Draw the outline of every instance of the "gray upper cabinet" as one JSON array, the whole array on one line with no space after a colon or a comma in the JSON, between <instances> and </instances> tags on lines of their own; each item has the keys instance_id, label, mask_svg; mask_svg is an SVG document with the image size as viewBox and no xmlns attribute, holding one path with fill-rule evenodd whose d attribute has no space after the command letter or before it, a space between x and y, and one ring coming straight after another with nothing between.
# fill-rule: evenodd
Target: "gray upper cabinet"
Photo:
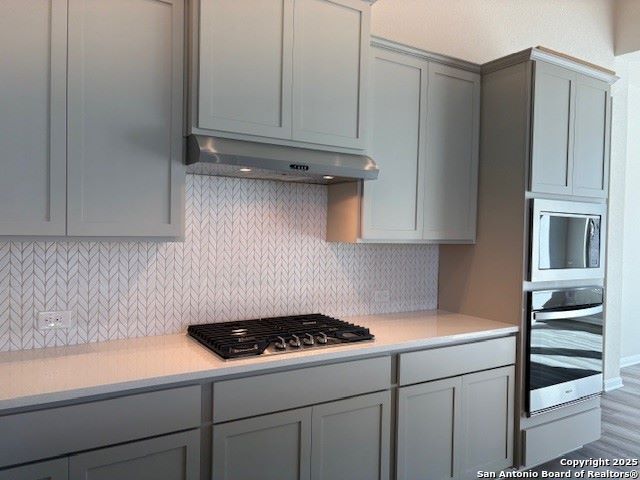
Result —
<instances>
[{"instance_id":1,"label":"gray upper cabinet","mask_svg":"<svg viewBox=\"0 0 640 480\"><path fill-rule=\"evenodd\" d=\"M424 178L425 158L424 137L420 128L426 123L427 102L428 62L418 58L373 47L372 64L372 81L370 153L380 168L378 180L363 183L362 239L418 240L422 238L424 203Z\"/></svg>"},{"instance_id":2,"label":"gray upper cabinet","mask_svg":"<svg viewBox=\"0 0 640 480\"><path fill-rule=\"evenodd\" d=\"M594 197L607 197L610 142L610 88L608 83L576 72L567 68L538 61L534 64L533 101L533 132L531 142L531 163L530 188L532 192Z\"/></svg>"},{"instance_id":3,"label":"gray upper cabinet","mask_svg":"<svg viewBox=\"0 0 640 480\"><path fill-rule=\"evenodd\" d=\"M235 0L200 0L200 57L198 126L203 129L217 130L277 138L291 138L291 105L293 37L293 0L263 0L259 2L239 2Z\"/></svg>"},{"instance_id":4,"label":"gray upper cabinet","mask_svg":"<svg viewBox=\"0 0 640 480\"><path fill-rule=\"evenodd\" d=\"M41 462L20 467L0 470L0 480L68 480L68 458L59 459Z\"/></svg>"},{"instance_id":5,"label":"gray upper cabinet","mask_svg":"<svg viewBox=\"0 0 640 480\"><path fill-rule=\"evenodd\" d=\"M312 407L312 443L311 480L389 480L390 444L390 419L391 395L389 391L385 391Z\"/></svg>"},{"instance_id":6,"label":"gray upper cabinet","mask_svg":"<svg viewBox=\"0 0 640 480\"><path fill-rule=\"evenodd\" d=\"M294 9L293 92L293 139L312 143L359 149L365 148L365 87L367 83L369 40L370 6L361 0L295 0Z\"/></svg>"},{"instance_id":7,"label":"gray upper cabinet","mask_svg":"<svg viewBox=\"0 0 640 480\"><path fill-rule=\"evenodd\" d=\"M371 97L369 101L369 154L378 164L380 171L378 180L350 185L331 185L329 191L327 237L328 241L396 243L426 242L435 243L469 243L475 241L479 150L480 84L479 66L451 60L448 65L442 63L446 59L377 38L372 41L371 70Z\"/></svg>"},{"instance_id":8,"label":"gray upper cabinet","mask_svg":"<svg viewBox=\"0 0 640 480\"><path fill-rule=\"evenodd\" d=\"M576 76L575 72L556 66L537 61L535 68L533 111L532 167L531 178L531 191L550 193L571 193L571 181L572 169L571 154L573 142L573 119L571 114L575 100L575 91L573 87Z\"/></svg>"},{"instance_id":9,"label":"gray upper cabinet","mask_svg":"<svg viewBox=\"0 0 640 480\"><path fill-rule=\"evenodd\" d=\"M3 0L0 4L0 115L0 142L1 158L0 189L0 235L65 235L66 181L66 94L67 0Z\"/></svg>"},{"instance_id":10,"label":"gray upper cabinet","mask_svg":"<svg viewBox=\"0 0 640 480\"><path fill-rule=\"evenodd\" d=\"M604 82L579 74L576 81L575 134L574 149L573 194L579 196L606 197L608 189L610 143L611 104L608 84Z\"/></svg>"},{"instance_id":11,"label":"gray upper cabinet","mask_svg":"<svg viewBox=\"0 0 640 480\"><path fill-rule=\"evenodd\" d=\"M194 33L192 44L193 64L192 68L190 131L262 141L332 149L363 150L366 146L366 96L369 44L370 4L361 0L266 0L259 2L240 2L232 0L200 0L193 19L199 33Z\"/></svg>"},{"instance_id":12,"label":"gray upper cabinet","mask_svg":"<svg viewBox=\"0 0 640 480\"><path fill-rule=\"evenodd\" d=\"M200 431L195 429L190 431L88 452L70 457L69 462L69 480L178 480L200 480Z\"/></svg>"},{"instance_id":13,"label":"gray upper cabinet","mask_svg":"<svg viewBox=\"0 0 640 480\"><path fill-rule=\"evenodd\" d=\"M182 127L183 75L183 0L69 0L68 115L68 234L76 236L177 236L181 234L184 180Z\"/></svg>"},{"instance_id":14,"label":"gray upper cabinet","mask_svg":"<svg viewBox=\"0 0 640 480\"><path fill-rule=\"evenodd\" d=\"M427 152L424 185L424 227L423 238L433 241L474 241L476 234L477 197L479 150L480 88L480 78L478 74L438 64L432 63L429 69L427 137L426 146Z\"/></svg>"}]
</instances>

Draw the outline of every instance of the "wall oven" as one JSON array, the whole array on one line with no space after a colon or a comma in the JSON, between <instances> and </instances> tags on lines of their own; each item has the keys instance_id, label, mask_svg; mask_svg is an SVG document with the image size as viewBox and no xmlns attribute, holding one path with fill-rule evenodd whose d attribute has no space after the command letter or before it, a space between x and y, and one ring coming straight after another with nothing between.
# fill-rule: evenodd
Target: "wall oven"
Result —
<instances>
[{"instance_id":1,"label":"wall oven","mask_svg":"<svg viewBox=\"0 0 640 480\"><path fill-rule=\"evenodd\" d=\"M603 385L603 289L598 287L550 290L529 292L529 313L526 380L527 388L527 410L530 415L554 407L600 393Z\"/></svg>"},{"instance_id":2,"label":"wall oven","mask_svg":"<svg viewBox=\"0 0 640 480\"><path fill-rule=\"evenodd\" d=\"M605 265L606 205L541 199L533 199L532 238L530 262L530 278L531 282L542 281L574 280L604 278Z\"/></svg>"}]
</instances>

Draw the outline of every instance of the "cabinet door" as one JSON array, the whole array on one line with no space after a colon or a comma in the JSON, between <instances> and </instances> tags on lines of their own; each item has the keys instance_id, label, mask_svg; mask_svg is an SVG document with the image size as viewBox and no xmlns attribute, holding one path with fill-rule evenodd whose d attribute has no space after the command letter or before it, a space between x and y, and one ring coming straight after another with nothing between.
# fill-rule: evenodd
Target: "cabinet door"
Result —
<instances>
[{"instance_id":1,"label":"cabinet door","mask_svg":"<svg viewBox=\"0 0 640 480\"><path fill-rule=\"evenodd\" d=\"M0 480L68 480L68 458L63 458L55 460L47 461L4 470L0 470Z\"/></svg>"},{"instance_id":2,"label":"cabinet door","mask_svg":"<svg viewBox=\"0 0 640 480\"><path fill-rule=\"evenodd\" d=\"M69 462L69 480L76 480L184 480L200 480L200 430L191 431L159 437L148 440L93 451L86 453L71 456Z\"/></svg>"},{"instance_id":3,"label":"cabinet door","mask_svg":"<svg viewBox=\"0 0 640 480\"><path fill-rule=\"evenodd\" d=\"M461 376L453 378L400 388L398 392L397 445L397 480L436 480L457 478L456 449L460 442L461 389L462 383Z\"/></svg>"},{"instance_id":4,"label":"cabinet door","mask_svg":"<svg viewBox=\"0 0 640 480\"><path fill-rule=\"evenodd\" d=\"M294 7L293 95L293 139L306 142L360 149L365 148L365 87L367 83L367 70L369 46L370 5L360 0L296 0Z\"/></svg>"},{"instance_id":5,"label":"cabinet door","mask_svg":"<svg viewBox=\"0 0 640 480\"><path fill-rule=\"evenodd\" d=\"M606 197L608 188L608 178L610 130L610 106L609 85L605 82L599 81L583 75L578 75L576 83L575 128L575 136L573 156L573 195L599 197Z\"/></svg>"},{"instance_id":6,"label":"cabinet door","mask_svg":"<svg viewBox=\"0 0 640 480\"><path fill-rule=\"evenodd\" d=\"M1 151L0 196L0 235L65 235L66 155L66 86L67 0L3 0L0 4L0 99L0 147Z\"/></svg>"},{"instance_id":7,"label":"cabinet door","mask_svg":"<svg viewBox=\"0 0 640 480\"><path fill-rule=\"evenodd\" d=\"M575 73L560 67L542 62L535 62L535 69L533 111L533 117L531 181L531 190L535 192L565 194L571 194L573 173L572 156L574 136L573 113L575 102Z\"/></svg>"},{"instance_id":8,"label":"cabinet door","mask_svg":"<svg viewBox=\"0 0 640 480\"><path fill-rule=\"evenodd\" d=\"M467 375L463 376L462 395L462 432L460 438L461 445L459 450L460 458L461 478L473 478L478 470L489 471L497 471L513 466L514 396L514 367L510 366Z\"/></svg>"},{"instance_id":9,"label":"cabinet door","mask_svg":"<svg viewBox=\"0 0 640 480\"><path fill-rule=\"evenodd\" d=\"M293 0L267 0L255 1L219 0L201 0L200 5L200 27L198 127L203 128L280 138L291 139L291 98L293 34Z\"/></svg>"},{"instance_id":10,"label":"cabinet door","mask_svg":"<svg viewBox=\"0 0 640 480\"><path fill-rule=\"evenodd\" d=\"M424 138L423 131L426 120L428 63L412 56L400 54L381 49L373 49L372 62L372 79L370 153L380 168L379 179L363 184L362 238L378 240L413 240L422 238L424 195Z\"/></svg>"},{"instance_id":11,"label":"cabinet door","mask_svg":"<svg viewBox=\"0 0 640 480\"><path fill-rule=\"evenodd\" d=\"M427 149L424 188L425 192L424 207L424 239L436 241L475 241L476 223L479 145L480 78L477 74L437 64L431 63L429 67L427 138Z\"/></svg>"},{"instance_id":12,"label":"cabinet door","mask_svg":"<svg viewBox=\"0 0 640 480\"><path fill-rule=\"evenodd\" d=\"M311 480L389 480L390 442L390 392L386 391L313 407L312 420L312 441Z\"/></svg>"},{"instance_id":13,"label":"cabinet door","mask_svg":"<svg viewBox=\"0 0 640 480\"><path fill-rule=\"evenodd\" d=\"M182 124L183 44L183 0L69 0L68 147L68 234L87 236L176 236L181 234L184 181Z\"/></svg>"},{"instance_id":14,"label":"cabinet door","mask_svg":"<svg viewBox=\"0 0 640 480\"><path fill-rule=\"evenodd\" d=\"M213 426L213 480L310 480L311 432L311 408L301 409L220 424Z\"/></svg>"}]
</instances>

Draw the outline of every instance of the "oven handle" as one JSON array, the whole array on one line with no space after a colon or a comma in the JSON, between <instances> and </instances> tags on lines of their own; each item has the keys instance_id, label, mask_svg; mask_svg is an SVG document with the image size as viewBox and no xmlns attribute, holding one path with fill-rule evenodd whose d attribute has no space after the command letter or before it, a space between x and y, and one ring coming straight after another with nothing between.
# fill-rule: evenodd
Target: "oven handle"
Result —
<instances>
[{"instance_id":1,"label":"oven handle","mask_svg":"<svg viewBox=\"0 0 640 480\"><path fill-rule=\"evenodd\" d=\"M549 312L532 312L532 323L539 321L555 320L590 316L604 312L602 304L597 306L576 310L565 311Z\"/></svg>"}]
</instances>

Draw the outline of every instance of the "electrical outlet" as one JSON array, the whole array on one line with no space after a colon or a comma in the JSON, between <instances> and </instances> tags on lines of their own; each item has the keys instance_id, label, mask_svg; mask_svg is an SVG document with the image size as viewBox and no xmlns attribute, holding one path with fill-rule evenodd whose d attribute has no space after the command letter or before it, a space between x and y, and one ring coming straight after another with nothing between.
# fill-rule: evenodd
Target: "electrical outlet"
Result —
<instances>
[{"instance_id":1,"label":"electrical outlet","mask_svg":"<svg viewBox=\"0 0 640 480\"><path fill-rule=\"evenodd\" d=\"M37 312L36 328L42 331L60 329L69 329L76 325L73 316L73 312L69 311L51 311L47 312Z\"/></svg>"},{"instance_id":2,"label":"electrical outlet","mask_svg":"<svg viewBox=\"0 0 640 480\"><path fill-rule=\"evenodd\" d=\"M390 292L387 290L379 290L373 292L373 299L374 303L386 303L390 302Z\"/></svg>"}]
</instances>

